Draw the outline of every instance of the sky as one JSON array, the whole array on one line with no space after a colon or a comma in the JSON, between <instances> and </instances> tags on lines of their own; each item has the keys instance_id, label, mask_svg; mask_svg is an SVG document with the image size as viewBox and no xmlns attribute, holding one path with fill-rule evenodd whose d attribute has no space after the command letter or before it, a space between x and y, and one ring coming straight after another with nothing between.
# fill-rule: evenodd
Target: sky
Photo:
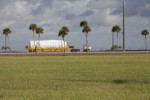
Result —
<instances>
[{"instance_id":1,"label":"sky","mask_svg":"<svg viewBox=\"0 0 150 100\"><path fill-rule=\"evenodd\" d=\"M111 30L114 25L119 25L122 29L122 0L0 0L0 47L4 46L4 40L3 29L7 27L11 28L12 32L10 36L11 45L13 50L18 51L25 51L25 46L29 45L29 41L32 40L32 32L29 28L29 25L34 23L39 26L44 28L44 33L41 37L41 40L53 40L62 39L57 35L62 26L67 26L70 31L68 35L65 38L68 43L78 48L82 49L85 44L85 35L82 31L82 28L80 26L80 22L84 20L88 21L88 23L92 30L89 34L88 38L90 46L95 50L103 50L110 49L112 42L112 34ZM144 38L141 34L142 29L148 29L150 32L150 0L125 0L125 9L126 17L125 15L126 25L126 49L145 49L145 44ZM119 35L119 45L122 45L122 30ZM148 35L148 45L150 49L150 37ZM36 34L36 39L38 37Z\"/></svg>"}]
</instances>

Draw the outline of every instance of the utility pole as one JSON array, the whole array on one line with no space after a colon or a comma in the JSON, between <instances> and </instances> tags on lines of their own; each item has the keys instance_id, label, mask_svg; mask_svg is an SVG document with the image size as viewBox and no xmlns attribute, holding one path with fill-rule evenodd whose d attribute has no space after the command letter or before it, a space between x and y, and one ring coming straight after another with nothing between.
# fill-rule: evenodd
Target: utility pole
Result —
<instances>
[{"instance_id":1,"label":"utility pole","mask_svg":"<svg viewBox=\"0 0 150 100\"><path fill-rule=\"evenodd\" d=\"M126 51L125 44L125 0L123 0L123 51L125 52Z\"/></svg>"}]
</instances>

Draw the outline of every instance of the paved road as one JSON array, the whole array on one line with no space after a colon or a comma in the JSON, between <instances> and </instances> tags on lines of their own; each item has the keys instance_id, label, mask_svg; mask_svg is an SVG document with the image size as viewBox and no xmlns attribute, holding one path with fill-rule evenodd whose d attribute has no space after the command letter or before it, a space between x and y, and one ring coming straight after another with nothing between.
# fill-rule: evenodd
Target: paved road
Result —
<instances>
[{"instance_id":1,"label":"paved road","mask_svg":"<svg viewBox=\"0 0 150 100\"><path fill-rule=\"evenodd\" d=\"M150 55L150 51L146 52L147 51L128 51L126 52L87 52L89 53L83 52L73 52L75 53L71 52L66 52L66 55L71 56L88 56L95 55L93 56L108 55L138 55L136 54L141 55ZM0 56L62 56L65 54L62 52L39 52L35 53L0 53Z\"/></svg>"}]
</instances>

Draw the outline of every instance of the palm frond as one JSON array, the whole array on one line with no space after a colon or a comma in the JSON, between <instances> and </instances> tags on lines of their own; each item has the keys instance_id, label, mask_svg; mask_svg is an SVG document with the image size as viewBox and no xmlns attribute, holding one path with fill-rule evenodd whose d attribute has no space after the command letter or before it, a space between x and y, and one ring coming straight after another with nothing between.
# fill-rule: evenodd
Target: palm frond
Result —
<instances>
[{"instance_id":1,"label":"palm frond","mask_svg":"<svg viewBox=\"0 0 150 100\"><path fill-rule=\"evenodd\" d=\"M10 28L5 28L3 31L4 36L5 35L8 35L12 33L10 32L12 32Z\"/></svg>"},{"instance_id":2,"label":"palm frond","mask_svg":"<svg viewBox=\"0 0 150 100\"><path fill-rule=\"evenodd\" d=\"M84 26L82 32L87 32L85 33L91 32L91 28L88 26Z\"/></svg>"},{"instance_id":3,"label":"palm frond","mask_svg":"<svg viewBox=\"0 0 150 100\"><path fill-rule=\"evenodd\" d=\"M80 23L80 27L83 27L88 26L88 22L86 21L81 21Z\"/></svg>"},{"instance_id":4,"label":"palm frond","mask_svg":"<svg viewBox=\"0 0 150 100\"><path fill-rule=\"evenodd\" d=\"M149 35L149 31L147 29L143 29L145 30L142 30L141 35L145 36L148 35Z\"/></svg>"},{"instance_id":5,"label":"palm frond","mask_svg":"<svg viewBox=\"0 0 150 100\"><path fill-rule=\"evenodd\" d=\"M59 38L61 36L62 37L66 37L64 36L68 35L69 31L69 28L65 26L63 27L62 27L58 34Z\"/></svg>"},{"instance_id":6,"label":"palm frond","mask_svg":"<svg viewBox=\"0 0 150 100\"><path fill-rule=\"evenodd\" d=\"M33 30L32 31L36 30L37 25L36 24L32 24L29 26L29 30Z\"/></svg>"},{"instance_id":7,"label":"palm frond","mask_svg":"<svg viewBox=\"0 0 150 100\"><path fill-rule=\"evenodd\" d=\"M40 27L36 27L36 34L43 34L44 33L44 29Z\"/></svg>"}]
</instances>

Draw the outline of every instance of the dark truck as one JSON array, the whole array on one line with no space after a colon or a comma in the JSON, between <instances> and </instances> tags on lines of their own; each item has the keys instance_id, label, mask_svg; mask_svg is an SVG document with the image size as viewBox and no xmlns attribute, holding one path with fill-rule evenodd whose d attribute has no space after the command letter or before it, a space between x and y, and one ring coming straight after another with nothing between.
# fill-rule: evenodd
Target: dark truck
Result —
<instances>
[{"instance_id":1,"label":"dark truck","mask_svg":"<svg viewBox=\"0 0 150 100\"><path fill-rule=\"evenodd\" d=\"M71 52L80 52L80 49L76 49L74 46L71 46L69 47Z\"/></svg>"}]
</instances>

